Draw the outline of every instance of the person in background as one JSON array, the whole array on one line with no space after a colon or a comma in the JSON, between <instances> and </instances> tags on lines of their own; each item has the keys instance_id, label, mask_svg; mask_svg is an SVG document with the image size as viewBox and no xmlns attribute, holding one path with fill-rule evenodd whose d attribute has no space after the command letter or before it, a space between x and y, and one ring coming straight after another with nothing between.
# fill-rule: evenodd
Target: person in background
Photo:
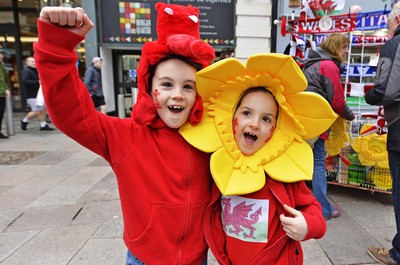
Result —
<instances>
[{"instance_id":1,"label":"person in background","mask_svg":"<svg viewBox=\"0 0 400 265\"><path fill-rule=\"evenodd\" d=\"M36 66L34 57L29 56L25 60L26 67L22 70L21 75L21 84L23 85L26 96L27 102L31 106L31 111L20 121L21 129L26 130L29 123L32 118L38 117L40 124L40 131L52 131L55 129L48 126L46 119L47 112L45 106L39 106L36 101L40 85L38 73Z\"/></svg>"},{"instance_id":2,"label":"person in background","mask_svg":"<svg viewBox=\"0 0 400 265\"><path fill-rule=\"evenodd\" d=\"M220 60L222 60L228 58L233 58L235 57L235 53L233 48L223 48L221 51L220 56Z\"/></svg>"},{"instance_id":3,"label":"person in background","mask_svg":"<svg viewBox=\"0 0 400 265\"><path fill-rule=\"evenodd\" d=\"M342 69L341 64L345 62L348 54L348 50L350 41L345 35L338 33L333 33L325 41L321 43L321 49L317 51L310 50L308 58L305 61L303 71L308 82L307 90L318 94L322 96L328 101L335 113L347 120L352 121L355 117L353 111L347 105L344 96L344 91L341 83L340 74ZM325 144L325 140L328 139L329 130L317 138L313 146L314 160L314 172L312 182L313 193L322 206L323 212L325 219L338 218L341 214L341 208L337 205L332 205L327 196L327 185L325 161L326 155Z\"/></svg>"},{"instance_id":4,"label":"person in background","mask_svg":"<svg viewBox=\"0 0 400 265\"><path fill-rule=\"evenodd\" d=\"M5 54L4 50L0 49L0 139L6 139L10 138L2 133L1 132L2 124L5 111L6 107L6 97L10 97L10 92L8 88L8 72L7 72L3 61L5 56Z\"/></svg>"},{"instance_id":5,"label":"person in background","mask_svg":"<svg viewBox=\"0 0 400 265\"><path fill-rule=\"evenodd\" d=\"M212 189L210 205L206 209L204 218L204 229L207 241L215 257L221 265L240 264L269 265L303 264L303 253L300 242L312 238L320 238L325 234L326 226L320 205L303 180L311 180L313 164L312 151L305 140L317 136L331 126L337 116L323 97L316 94L303 92L307 85L304 75L291 56L276 54L256 54L249 57L245 67L238 59L230 58L218 62L198 72L197 79L199 95L203 98L206 113L198 125L191 126L187 124L179 130L187 141L202 151L213 152L210 162L210 168L215 184Z\"/></svg>"},{"instance_id":6,"label":"person in background","mask_svg":"<svg viewBox=\"0 0 400 265\"><path fill-rule=\"evenodd\" d=\"M100 57L93 57L91 66L86 69L84 76L84 82L86 86L88 89L93 101L94 105L96 108L100 108L100 112L106 114L106 106L102 86L101 74L102 60Z\"/></svg>"},{"instance_id":7,"label":"person in background","mask_svg":"<svg viewBox=\"0 0 400 265\"><path fill-rule=\"evenodd\" d=\"M381 47L379 57L377 74L373 88L366 92L365 99L368 104L381 106L383 105L385 119L388 125L387 142L387 146L389 165L392 181L392 193L395 219L396 223L396 233L392 241L392 248L388 250L382 247L369 247L368 252L371 257L381 264L393 265L400 264L400 100L400 11L400 3L396 3L392 8L388 16L388 24L389 34L393 37Z\"/></svg>"},{"instance_id":8,"label":"person in background","mask_svg":"<svg viewBox=\"0 0 400 265\"><path fill-rule=\"evenodd\" d=\"M155 4L157 13L157 41L147 42L143 45L138 72L138 97L130 119L122 119L105 115L96 110L86 87L80 78L76 66L76 56L75 48L92 28L93 24L82 8L44 7L41 11L38 21L38 42L34 44L34 48L46 103L53 123L64 133L85 147L101 156L110 164L117 178L124 224L124 234L123 238L128 249L126 261L127 265L158 264L178 264L203 265L207 263L207 246L202 228L202 217L210 197L211 177L209 169L209 155L196 149L186 142L177 130L185 123L196 124L201 120L203 111L202 100L197 94L195 74L200 69L208 66L216 54L212 47L200 39L199 8L159 2Z\"/></svg>"}]
</instances>

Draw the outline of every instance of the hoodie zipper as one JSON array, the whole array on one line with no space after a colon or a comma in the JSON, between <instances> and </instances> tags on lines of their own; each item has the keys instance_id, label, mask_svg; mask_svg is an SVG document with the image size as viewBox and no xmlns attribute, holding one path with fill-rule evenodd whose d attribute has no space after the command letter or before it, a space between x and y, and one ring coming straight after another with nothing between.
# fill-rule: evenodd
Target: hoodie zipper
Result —
<instances>
[{"instance_id":1,"label":"hoodie zipper","mask_svg":"<svg viewBox=\"0 0 400 265\"><path fill-rule=\"evenodd\" d=\"M190 148L188 148L189 144L182 138L181 138L185 151L187 162L188 168L187 166L188 172L187 176L186 197L186 209L184 219L184 225L181 236L179 240L178 247L178 264L182 264L183 260L182 256L183 254L183 247L184 243L188 230L190 222L191 217L190 219L192 208L192 198L190 190L193 178L193 155Z\"/></svg>"}]
</instances>

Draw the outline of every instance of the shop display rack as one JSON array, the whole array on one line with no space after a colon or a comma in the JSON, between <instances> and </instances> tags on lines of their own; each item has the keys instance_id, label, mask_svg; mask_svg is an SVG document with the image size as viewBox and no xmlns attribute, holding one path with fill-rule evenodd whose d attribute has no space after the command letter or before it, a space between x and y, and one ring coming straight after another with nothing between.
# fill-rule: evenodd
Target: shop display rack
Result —
<instances>
[{"instance_id":1,"label":"shop display rack","mask_svg":"<svg viewBox=\"0 0 400 265\"><path fill-rule=\"evenodd\" d=\"M356 121L347 123L347 133L349 134L350 142L348 146L342 149L339 155L333 156L328 156L326 160L327 178L329 184L344 186L367 190L374 192L391 193L392 183L390 172L388 168L376 166L366 166L361 163L359 159L359 154L352 148L352 144L356 138L360 136L360 131L363 125L368 124L373 124L375 119L359 117Z\"/></svg>"},{"instance_id":2,"label":"shop display rack","mask_svg":"<svg viewBox=\"0 0 400 265\"><path fill-rule=\"evenodd\" d=\"M349 56L342 79L344 90L344 96L348 105L357 116L356 120L348 123L346 129L349 136L349 144L341 150L338 155L328 157L326 163L328 184L330 184L368 190L375 192L391 193L392 185L390 173L387 164L383 168L381 163L365 163L365 155L361 155L354 150L353 145L354 140L359 140L362 126L366 124L374 124L376 120L372 119L373 115L365 116L364 113L378 113L378 107L369 105L365 102L364 95L367 90L373 87L373 80L376 74L376 69L380 48L389 38L387 30L387 16L389 12L385 6L385 10L354 14L346 14L334 16L324 16L323 21L328 23L321 23L320 18L311 18L303 17L297 18L281 17L281 35L292 34L292 38L303 34L303 39L317 44L322 42L328 34L340 32L348 35L350 41ZM380 142L379 151L373 146L363 146L364 150L370 148L381 156L388 156L385 146L386 140ZM364 163L359 162L362 156Z\"/></svg>"}]
</instances>

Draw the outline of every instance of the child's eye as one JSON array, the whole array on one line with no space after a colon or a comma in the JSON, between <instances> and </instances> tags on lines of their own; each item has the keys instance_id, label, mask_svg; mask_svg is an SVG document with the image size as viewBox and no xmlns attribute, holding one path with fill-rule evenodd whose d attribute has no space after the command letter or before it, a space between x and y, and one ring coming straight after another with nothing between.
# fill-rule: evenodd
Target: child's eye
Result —
<instances>
[{"instance_id":1,"label":"child's eye","mask_svg":"<svg viewBox=\"0 0 400 265\"><path fill-rule=\"evenodd\" d=\"M247 116L251 115L250 111L246 110L241 113L245 116Z\"/></svg>"},{"instance_id":2,"label":"child's eye","mask_svg":"<svg viewBox=\"0 0 400 265\"><path fill-rule=\"evenodd\" d=\"M191 90L196 89L191 85L185 85L184 88L186 90Z\"/></svg>"},{"instance_id":3,"label":"child's eye","mask_svg":"<svg viewBox=\"0 0 400 265\"><path fill-rule=\"evenodd\" d=\"M271 119L270 118L266 116L267 117L263 117L263 121L266 122L271 122Z\"/></svg>"},{"instance_id":4,"label":"child's eye","mask_svg":"<svg viewBox=\"0 0 400 265\"><path fill-rule=\"evenodd\" d=\"M162 86L165 87L172 87L173 86L172 83L168 82L162 83Z\"/></svg>"}]
</instances>

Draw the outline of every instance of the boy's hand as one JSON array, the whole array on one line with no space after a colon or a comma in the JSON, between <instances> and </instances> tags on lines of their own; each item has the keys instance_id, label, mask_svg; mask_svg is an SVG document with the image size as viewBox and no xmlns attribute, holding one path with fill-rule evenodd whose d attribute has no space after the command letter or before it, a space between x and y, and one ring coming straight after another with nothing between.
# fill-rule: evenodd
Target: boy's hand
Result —
<instances>
[{"instance_id":1,"label":"boy's hand","mask_svg":"<svg viewBox=\"0 0 400 265\"><path fill-rule=\"evenodd\" d=\"M292 216L288 216L288 217L283 214L280 215L280 220L283 226L284 231L286 232L287 236L294 240L296 240L300 241L304 239L308 231L308 227L305 219L301 212L285 204L284 209Z\"/></svg>"},{"instance_id":2,"label":"boy's hand","mask_svg":"<svg viewBox=\"0 0 400 265\"><path fill-rule=\"evenodd\" d=\"M79 35L84 36L93 28L93 23L88 17L83 9L79 7L78 8L62 7L44 7L40 13L40 19L45 22L53 24L64 28Z\"/></svg>"}]
</instances>

